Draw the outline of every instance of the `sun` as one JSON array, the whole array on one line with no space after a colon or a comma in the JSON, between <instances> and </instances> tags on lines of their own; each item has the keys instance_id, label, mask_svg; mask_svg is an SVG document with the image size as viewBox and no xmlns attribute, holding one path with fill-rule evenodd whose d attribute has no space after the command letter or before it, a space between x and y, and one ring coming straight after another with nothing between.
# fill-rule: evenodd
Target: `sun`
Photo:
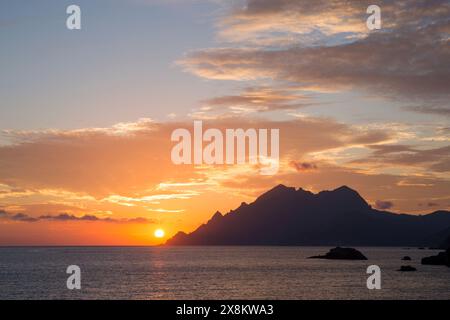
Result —
<instances>
[{"instance_id":1,"label":"sun","mask_svg":"<svg viewBox=\"0 0 450 320\"><path fill-rule=\"evenodd\" d=\"M165 234L165 231L162 229L156 229L154 232L154 236L157 238L163 238Z\"/></svg>"}]
</instances>

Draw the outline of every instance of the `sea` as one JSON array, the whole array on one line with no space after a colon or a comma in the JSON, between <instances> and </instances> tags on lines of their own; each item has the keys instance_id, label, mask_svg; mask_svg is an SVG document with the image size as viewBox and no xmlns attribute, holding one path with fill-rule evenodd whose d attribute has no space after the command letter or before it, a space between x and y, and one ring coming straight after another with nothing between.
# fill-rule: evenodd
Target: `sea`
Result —
<instances>
[{"instance_id":1,"label":"sea","mask_svg":"<svg viewBox=\"0 0 450 320\"><path fill-rule=\"evenodd\" d=\"M192 247L0 247L0 300L21 299L167 299L199 300L206 299L356 299L360 300L385 299L450 299L450 267L420 265L420 258L438 254L438 250L407 248L357 247L369 260L363 261L308 259L309 256L326 253L331 247L196 246ZM68 290L66 280L72 275L65 272L70 265L80 266L81 290ZM367 280L369 276L366 269L372 264L380 267L381 289L367 289ZM413 272L397 272L401 265L410 265L418 269ZM402 256L410 256L412 261L401 261Z\"/></svg>"}]
</instances>

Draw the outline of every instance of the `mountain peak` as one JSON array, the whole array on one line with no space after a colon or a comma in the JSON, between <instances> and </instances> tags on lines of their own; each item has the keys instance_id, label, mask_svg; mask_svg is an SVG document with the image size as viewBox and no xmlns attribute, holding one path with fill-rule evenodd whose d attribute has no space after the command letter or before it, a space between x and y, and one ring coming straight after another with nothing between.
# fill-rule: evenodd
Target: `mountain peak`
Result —
<instances>
[{"instance_id":1,"label":"mountain peak","mask_svg":"<svg viewBox=\"0 0 450 320\"><path fill-rule=\"evenodd\" d=\"M349 209L355 209L357 208L362 209L366 209L370 208L369 204L365 200L358 192L351 188L345 185L331 191L322 191L317 195L322 198L326 198L328 203L333 203L338 206L346 207Z\"/></svg>"},{"instance_id":2,"label":"mountain peak","mask_svg":"<svg viewBox=\"0 0 450 320\"><path fill-rule=\"evenodd\" d=\"M345 192L358 193L358 192L351 188L346 185L343 185L338 188L332 191L337 192Z\"/></svg>"},{"instance_id":3,"label":"mountain peak","mask_svg":"<svg viewBox=\"0 0 450 320\"><path fill-rule=\"evenodd\" d=\"M280 184L276 186L263 194L263 195L274 194L280 194L284 193L296 191L294 187L289 187L282 184Z\"/></svg>"},{"instance_id":4,"label":"mountain peak","mask_svg":"<svg viewBox=\"0 0 450 320\"><path fill-rule=\"evenodd\" d=\"M292 189L291 187L287 187L287 186L283 184L279 184L273 188L266 193L273 191L280 190L287 190Z\"/></svg>"},{"instance_id":5,"label":"mountain peak","mask_svg":"<svg viewBox=\"0 0 450 320\"><path fill-rule=\"evenodd\" d=\"M265 193L258 197L256 201L266 200L270 200L278 197L281 195L285 195L291 193L295 193L295 188L293 187L288 187L282 184L279 184Z\"/></svg>"},{"instance_id":6,"label":"mountain peak","mask_svg":"<svg viewBox=\"0 0 450 320\"><path fill-rule=\"evenodd\" d=\"M224 216L218 211L216 211L214 215L213 215L209 221L211 222L214 221L218 220Z\"/></svg>"}]
</instances>

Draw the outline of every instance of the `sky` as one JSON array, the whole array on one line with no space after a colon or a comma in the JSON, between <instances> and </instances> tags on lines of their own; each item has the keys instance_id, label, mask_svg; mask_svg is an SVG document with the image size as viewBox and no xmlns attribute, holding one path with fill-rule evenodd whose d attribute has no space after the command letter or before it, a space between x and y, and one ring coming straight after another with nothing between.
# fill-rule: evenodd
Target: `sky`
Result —
<instances>
[{"instance_id":1,"label":"sky","mask_svg":"<svg viewBox=\"0 0 450 320\"><path fill-rule=\"evenodd\" d=\"M30 1L0 2L0 245L152 245L161 243L178 231L189 232L208 221L216 211L226 213L280 183L317 192L345 185L355 189L375 208L399 213L422 214L450 208L450 4L446 1L376 1L381 10L381 30L369 30L366 24L368 1L233 0L112 0ZM276 128L280 130L280 167L277 175L263 176L253 165L175 165L171 160L171 133L178 128L193 129L193 120L202 120L205 128ZM71 3L81 7L81 30L68 30L66 9ZM157 240L152 233L159 228L166 230L166 236Z\"/></svg>"}]
</instances>

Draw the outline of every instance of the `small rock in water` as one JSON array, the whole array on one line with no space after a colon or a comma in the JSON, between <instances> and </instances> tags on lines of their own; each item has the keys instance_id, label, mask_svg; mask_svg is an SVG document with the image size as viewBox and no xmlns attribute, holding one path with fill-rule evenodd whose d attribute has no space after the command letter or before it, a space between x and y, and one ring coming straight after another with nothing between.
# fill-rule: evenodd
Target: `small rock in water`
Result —
<instances>
[{"instance_id":1,"label":"small rock in water","mask_svg":"<svg viewBox=\"0 0 450 320\"><path fill-rule=\"evenodd\" d=\"M407 261L408 261L412 260L411 257L407 256L405 256L400 260Z\"/></svg>"}]
</instances>

